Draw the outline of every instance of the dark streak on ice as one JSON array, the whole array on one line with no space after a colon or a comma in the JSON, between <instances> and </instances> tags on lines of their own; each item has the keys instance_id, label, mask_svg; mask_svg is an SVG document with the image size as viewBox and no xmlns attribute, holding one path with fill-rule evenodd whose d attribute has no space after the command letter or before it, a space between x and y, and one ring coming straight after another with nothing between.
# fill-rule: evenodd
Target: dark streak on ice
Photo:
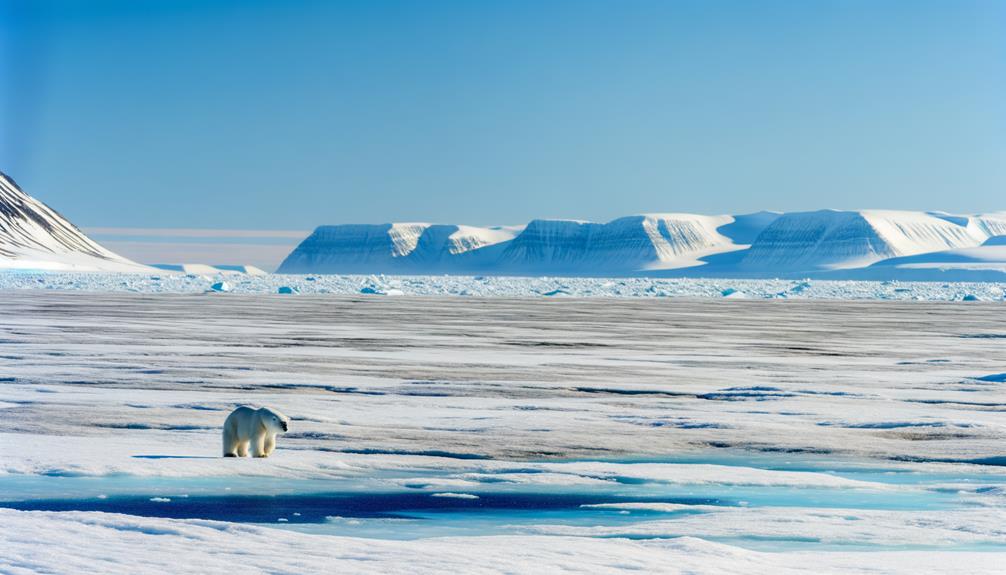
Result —
<instances>
[{"instance_id":1,"label":"dark streak on ice","mask_svg":"<svg viewBox=\"0 0 1006 575\"><path fill-rule=\"evenodd\" d=\"M331 517L374 518L413 518L412 513L489 511L512 510L522 511L567 510L589 513L604 512L596 509L582 509L586 505L634 502L683 504L688 505L731 505L720 499L670 497L654 498L572 493L476 493L476 499L436 497L429 493L404 492L380 493L334 493L260 496L248 495L170 497L153 502L149 496L116 496L103 499L52 499L0 502L0 507L28 511L95 511L147 517L216 520L249 523L275 523L279 517L290 523L324 523Z\"/></svg>"},{"instance_id":2,"label":"dark streak on ice","mask_svg":"<svg viewBox=\"0 0 1006 575\"><path fill-rule=\"evenodd\" d=\"M675 392L660 390L648 390L630 389L608 388L578 387L572 389L579 392L588 393L622 395L651 395L675 397L696 397L695 394L680 392Z\"/></svg>"},{"instance_id":3,"label":"dark streak on ice","mask_svg":"<svg viewBox=\"0 0 1006 575\"><path fill-rule=\"evenodd\" d=\"M411 456L434 457L467 460L489 460L494 459L488 455L480 454L451 452L439 450L421 450L417 451L373 448L354 449L350 448L336 449L326 449L319 450L330 452L370 455L398 455Z\"/></svg>"}]
</instances>

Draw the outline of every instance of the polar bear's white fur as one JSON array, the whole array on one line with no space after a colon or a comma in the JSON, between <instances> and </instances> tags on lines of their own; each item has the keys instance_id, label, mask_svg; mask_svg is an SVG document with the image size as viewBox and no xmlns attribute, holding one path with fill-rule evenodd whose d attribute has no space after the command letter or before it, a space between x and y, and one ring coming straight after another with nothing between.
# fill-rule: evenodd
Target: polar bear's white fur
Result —
<instances>
[{"instance_id":1,"label":"polar bear's white fur","mask_svg":"<svg viewBox=\"0 0 1006 575\"><path fill-rule=\"evenodd\" d=\"M275 435L288 431L289 419L278 411L267 407L256 409L244 405L234 410L226 419L223 429L223 457L244 457L248 455L250 446L253 457L268 457L275 448Z\"/></svg>"}]
</instances>

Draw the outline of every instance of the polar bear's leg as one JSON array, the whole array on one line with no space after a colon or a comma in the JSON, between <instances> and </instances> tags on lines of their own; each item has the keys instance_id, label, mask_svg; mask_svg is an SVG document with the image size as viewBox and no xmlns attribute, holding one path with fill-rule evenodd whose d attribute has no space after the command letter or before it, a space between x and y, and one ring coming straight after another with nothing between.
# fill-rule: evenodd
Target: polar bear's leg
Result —
<instances>
[{"instance_id":1,"label":"polar bear's leg","mask_svg":"<svg viewBox=\"0 0 1006 575\"><path fill-rule=\"evenodd\" d=\"M266 457L269 455L265 452L265 444L266 434L263 432L258 432L255 437L252 438L252 455L257 458Z\"/></svg>"},{"instance_id":2,"label":"polar bear's leg","mask_svg":"<svg viewBox=\"0 0 1006 575\"><path fill-rule=\"evenodd\" d=\"M237 457L239 447L234 432L231 425L225 425L223 433L223 457Z\"/></svg>"},{"instance_id":3,"label":"polar bear's leg","mask_svg":"<svg viewBox=\"0 0 1006 575\"><path fill-rule=\"evenodd\" d=\"M249 441L245 440L240 442L237 447L237 457L247 457L249 453Z\"/></svg>"},{"instance_id":4,"label":"polar bear's leg","mask_svg":"<svg viewBox=\"0 0 1006 575\"><path fill-rule=\"evenodd\" d=\"M275 447L275 434L270 434L265 437L264 442L264 452L265 456L269 456L274 451Z\"/></svg>"}]
</instances>

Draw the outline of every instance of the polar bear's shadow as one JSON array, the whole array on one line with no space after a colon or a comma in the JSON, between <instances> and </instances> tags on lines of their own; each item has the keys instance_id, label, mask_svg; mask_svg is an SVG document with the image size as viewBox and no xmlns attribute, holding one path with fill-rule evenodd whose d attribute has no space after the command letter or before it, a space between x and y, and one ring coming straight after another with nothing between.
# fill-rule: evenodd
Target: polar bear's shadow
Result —
<instances>
[{"instance_id":1,"label":"polar bear's shadow","mask_svg":"<svg viewBox=\"0 0 1006 575\"><path fill-rule=\"evenodd\" d=\"M208 456L182 455L166 455L152 454L148 455L133 455L132 458L157 460L162 459L219 459L218 457Z\"/></svg>"}]
</instances>

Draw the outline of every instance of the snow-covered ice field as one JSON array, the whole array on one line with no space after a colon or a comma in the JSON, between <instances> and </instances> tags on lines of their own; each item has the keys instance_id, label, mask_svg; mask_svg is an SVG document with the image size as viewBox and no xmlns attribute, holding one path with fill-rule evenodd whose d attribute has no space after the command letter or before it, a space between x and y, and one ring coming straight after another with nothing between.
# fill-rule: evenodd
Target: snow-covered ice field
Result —
<instances>
[{"instance_id":1,"label":"snow-covered ice field","mask_svg":"<svg viewBox=\"0 0 1006 575\"><path fill-rule=\"evenodd\" d=\"M646 298L693 297L775 299L861 299L936 301L1006 301L1006 282L875 281L788 279L647 278L533 277L434 275L419 276L377 275L311 275L184 274L168 271L150 274L126 273L22 272L0 273L0 290L38 289L68 291L154 293L204 293L210 291L249 294L402 295L483 297L619 297Z\"/></svg>"},{"instance_id":2,"label":"snow-covered ice field","mask_svg":"<svg viewBox=\"0 0 1006 575\"><path fill-rule=\"evenodd\" d=\"M666 280L685 296L714 295L729 287L747 292L748 299L381 297L358 294L367 281L411 295L436 282L497 288L505 295L530 296L546 282L562 283L573 296L603 285L604 280L402 278L298 277L299 297L237 293L273 292L294 277L235 278L232 293L113 293L77 283L121 276L58 276L40 289L7 290L0 301L0 407L6 418L0 448L0 573L232 573L237 567L249 573L586 572L751 573L755 572L996 573L1006 558L1006 422L1006 319L1002 302L857 301L829 299L833 283L906 299L923 293L925 299L957 299L964 292L992 300L996 284L882 284L873 282L766 282ZM241 402L275 406L293 419L270 459L222 459L219 428L228 412ZM643 295L654 280L609 280L603 295ZM32 274L8 274L3 287L37 280ZM204 278L186 278L194 287L166 292L205 291ZM761 300L787 289L792 298Z\"/></svg>"}]
</instances>

